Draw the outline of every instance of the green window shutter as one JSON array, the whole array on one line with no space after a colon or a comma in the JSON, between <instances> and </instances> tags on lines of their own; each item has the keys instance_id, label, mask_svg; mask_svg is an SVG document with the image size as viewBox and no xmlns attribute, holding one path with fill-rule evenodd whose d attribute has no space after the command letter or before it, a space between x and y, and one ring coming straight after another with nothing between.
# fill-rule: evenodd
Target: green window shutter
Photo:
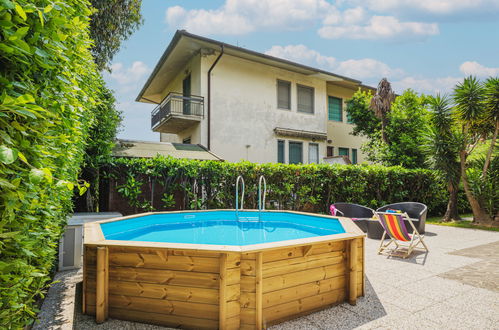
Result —
<instances>
[{"instance_id":1,"label":"green window shutter","mask_svg":"<svg viewBox=\"0 0 499 330\"><path fill-rule=\"evenodd\" d=\"M349 149L347 148L339 148L338 151L340 156L349 156Z\"/></svg>"},{"instance_id":2,"label":"green window shutter","mask_svg":"<svg viewBox=\"0 0 499 330\"><path fill-rule=\"evenodd\" d=\"M328 119L332 121L337 121L341 122L342 120L342 100L343 99L330 96L328 96Z\"/></svg>"},{"instance_id":3,"label":"green window shutter","mask_svg":"<svg viewBox=\"0 0 499 330\"><path fill-rule=\"evenodd\" d=\"M277 159L278 163L285 163L285 142L282 140L278 140L278 155Z\"/></svg>"},{"instance_id":4,"label":"green window shutter","mask_svg":"<svg viewBox=\"0 0 499 330\"><path fill-rule=\"evenodd\" d=\"M352 162L353 164L357 164L358 160L357 162L357 149L352 149Z\"/></svg>"},{"instance_id":5,"label":"green window shutter","mask_svg":"<svg viewBox=\"0 0 499 330\"><path fill-rule=\"evenodd\" d=\"M302 143L300 142L289 142L289 163L292 164L298 164L303 162L303 157L302 153L303 153L302 147Z\"/></svg>"}]
</instances>

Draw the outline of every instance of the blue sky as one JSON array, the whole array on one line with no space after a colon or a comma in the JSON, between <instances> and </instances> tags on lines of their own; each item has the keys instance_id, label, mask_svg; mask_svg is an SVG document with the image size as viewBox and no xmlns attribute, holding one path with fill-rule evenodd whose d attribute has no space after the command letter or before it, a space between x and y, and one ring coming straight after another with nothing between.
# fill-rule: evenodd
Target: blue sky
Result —
<instances>
[{"instance_id":1,"label":"blue sky","mask_svg":"<svg viewBox=\"0 0 499 330\"><path fill-rule=\"evenodd\" d=\"M177 29L186 29L187 31L257 51L284 58L351 77L373 86L383 77L389 78L396 92L400 93L408 87L422 93L446 93L465 76L472 74L482 78L489 76L499 76L499 0L342 0L338 1L322 0L223 0L205 1L143 0L142 12L145 22L124 44L113 60L111 73L103 74L108 86L114 90L118 101L118 108L123 111L124 120L120 138L159 141L159 134L150 130L150 113L154 106L135 102L135 98Z\"/></svg>"}]
</instances>

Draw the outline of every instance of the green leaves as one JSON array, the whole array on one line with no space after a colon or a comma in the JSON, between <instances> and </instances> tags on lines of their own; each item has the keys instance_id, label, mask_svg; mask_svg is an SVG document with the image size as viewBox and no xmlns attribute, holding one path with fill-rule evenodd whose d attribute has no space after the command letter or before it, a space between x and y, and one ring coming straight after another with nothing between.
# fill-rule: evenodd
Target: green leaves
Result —
<instances>
[{"instance_id":1,"label":"green leaves","mask_svg":"<svg viewBox=\"0 0 499 330\"><path fill-rule=\"evenodd\" d=\"M22 7L18 4L15 4L15 10L20 17L25 21L27 20L27 16L25 12Z\"/></svg>"},{"instance_id":2,"label":"green leaves","mask_svg":"<svg viewBox=\"0 0 499 330\"><path fill-rule=\"evenodd\" d=\"M18 155L18 150L13 148L6 147L5 145L0 145L0 162L4 164L11 164L17 159Z\"/></svg>"}]
</instances>

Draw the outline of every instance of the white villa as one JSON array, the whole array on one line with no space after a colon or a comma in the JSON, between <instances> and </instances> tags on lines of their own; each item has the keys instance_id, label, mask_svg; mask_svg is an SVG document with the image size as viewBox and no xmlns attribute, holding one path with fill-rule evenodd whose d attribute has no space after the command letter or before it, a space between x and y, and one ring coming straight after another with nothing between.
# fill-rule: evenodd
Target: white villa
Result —
<instances>
[{"instance_id":1,"label":"white villa","mask_svg":"<svg viewBox=\"0 0 499 330\"><path fill-rule=\"evenodd\" d=\"M151 127L154 132L161 132L161 142L201 144L222 158L229 161L249 160L253 162L320 163L327 156L348 155L353 163L366 160L360 152L362 138L350 135L352 125L348 123L344 102L359 89L371 89L357 80L192 34L183 30L176 33L135 101L158 104L152 113Z\"/></svg>"}]
</instances>

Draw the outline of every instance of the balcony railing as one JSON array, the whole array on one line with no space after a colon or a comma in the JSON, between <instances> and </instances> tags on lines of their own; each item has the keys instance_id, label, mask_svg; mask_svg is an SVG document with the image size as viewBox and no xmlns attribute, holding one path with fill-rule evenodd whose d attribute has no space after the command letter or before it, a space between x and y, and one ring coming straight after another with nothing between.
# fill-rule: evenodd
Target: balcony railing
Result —
<instances>
[{"instance_id":1,"label":"balcony railing","mask_svg":"<svg viewBox=\"0 0 499 330\"><path fill-rule=\"evenodd\" d=\"M151 113L151 124L152 130L162 122L170 117L180 117L188 119L190 118L198 120L204 116L204 98L200 96L184 96L180 93L171 92L167 96Z\"/></svg>"}]
</instances>

